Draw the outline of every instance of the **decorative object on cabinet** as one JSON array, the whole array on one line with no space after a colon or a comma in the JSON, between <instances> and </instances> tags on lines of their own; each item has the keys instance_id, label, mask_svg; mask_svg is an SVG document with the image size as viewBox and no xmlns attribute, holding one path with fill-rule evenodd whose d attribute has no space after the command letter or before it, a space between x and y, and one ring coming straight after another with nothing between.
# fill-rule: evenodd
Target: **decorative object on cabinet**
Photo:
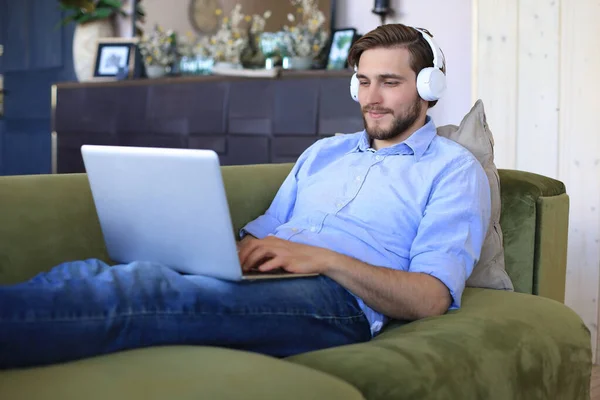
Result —
<instances>
[{"instance_id":1,"label":"decorative object on cabinet","mask_svg":"<svg viewBox=\"0 0 600 400\"><path fill-rule=\"evenodd\" d=\"M333 69L344 69L348 67L347 62L349 51L356 38L356 28L346 28L344 29L338 29L333 32L331 42L329 47L327 64L326 68L330 70Z\"/></svg>"},{"instance_id":2,"label":"decorative object on cabinet","mask_svg":"<svg viewBox=\"0 0 600 400\"><path fill-rule=\"evenodd\" d=\"M294 25L284 27L283 43L285 56L284 61L284 68L295 69L310 69L313 61L321 52L326 45L329 37L329 33L325 24L325 15L319 8L317 0L290 0L291 4L297 7L296 14L288 13L288 21Z\"/></svg>"},{"instance_id":3,"label":"decorative object on cabinet","mask_svg":"<svg viewBox=\"0 0 600 400\"><path fill-rule=\"evenodd\" d=\"M189 7L189 18L194 29L203 34L212 34L216 32L219 24L218 16L216 10L221 8L218 0L191 0Z\"/></svg>"},{"instance_id":4,"label":"decorative object on cabinet","mask_svg":"<svg viewBox=\"0 0 600 400\"><path fill-rule=\"evenodd\" d=\"M139 46L140 53L146 70L146 74L151 78L159 77L171 72L172 68L179 60L177 44L177 34L171 30L166 30L159 25L155 25L154 29L147 35L145 35L140 39Z\"/></svg>"},{"instance_id":5,"label":"decorative object on cabinet","mask_svg":"<svg viewBox=\"0 0 600 400\"><path fill-rule=\"evenodd\" d=\"M95 57L97 50L97 39L109 38L118 36L115 19L127 15L121 0L59 0L59 6L67 16L62 21L62 25L75 22L76 26L72 45L74 68L78 81L86 81L94 78L93 74ZM136 21L143 21L145 14L139 0L135 0L134 10Z\"/></svg>"},{"instance_id":6,"label":"decorative object on cabinet","mask_svg":"<svg viewBox=\"0 0 600 400\"><path fill-rule=\"evenodd\" d=\"M137 55L137 48L139 40L136 38L102 38L97 40L97 44L92 71L92 80L116 80L131 79L140 75L140 67Z\"/></svg>"}]
</instances>

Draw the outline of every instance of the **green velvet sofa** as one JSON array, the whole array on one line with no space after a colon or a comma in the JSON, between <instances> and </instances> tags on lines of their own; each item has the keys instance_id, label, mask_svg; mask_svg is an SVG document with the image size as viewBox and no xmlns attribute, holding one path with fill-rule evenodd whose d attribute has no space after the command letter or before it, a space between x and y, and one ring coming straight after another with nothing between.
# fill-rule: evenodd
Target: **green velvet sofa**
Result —
<instances>
[{"instance_id":1,"label":"green velvet sofa","mask_svg":"<svg viewBox=\"0 0 600 400\"><path fill-rule=\"evenodd\" d=\"M336 399L583 399L589 399L591 367L590 333L577 315L563 304L569 199L562 182L534 174L501 169L502 229L504 233L507 269L514 283L515 293L470 287L464 292L463 308L442 316L405 324L393 323L371 342L318 351L281 359L229 349L200 346L168 346L128 351L56 365L18 370L0 370L0 399ZM20 282L63 261L96 257L108 261L86 174L0 177L0 285ZM222 167L235 230L265 210L290 168L290 164Z\"/></svg>"}]
</instances>

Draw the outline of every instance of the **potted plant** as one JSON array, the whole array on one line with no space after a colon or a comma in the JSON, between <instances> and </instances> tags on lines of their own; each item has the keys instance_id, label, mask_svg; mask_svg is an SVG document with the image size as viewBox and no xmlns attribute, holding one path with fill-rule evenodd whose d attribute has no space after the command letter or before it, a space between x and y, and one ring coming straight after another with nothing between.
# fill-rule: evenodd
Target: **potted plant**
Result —
<instances>
[{"instance_id":1,"label":"potted plant","mask_svg":"<svg viewBox=\"0 0 600 400\"><path fill-rule=\"evenodd\" d=\"M73 40L73 56L75 72L79 81L88 80L92 75L94 58L97 48L97 39L104 37L112 37L117 36L116 17L123 17L128 15L125 5L127 1L117 0L59 0L59 6L67 16L61 21L63 25L71 23L76 23L75 33ZM145 14L141 5L141 0L128 0L133 2L135 16L138 21L143 21ZM138 25L135 30L140 34Z\"/></svg>"},{"instance_id":2,"label":"potted plant","mask_svg":"<svg viewBox=\"0 0 600 400\"><path fill-rule=\"evenodd\" d=\"M157 78L163 76L171 71L171 69L177 61L178 57L177 34L171 30L167 30L156 24L154 28L149 35L144 35L140 40L138 45L145 65L146 73L149 78Z\"/></svg>"}]
</instances>

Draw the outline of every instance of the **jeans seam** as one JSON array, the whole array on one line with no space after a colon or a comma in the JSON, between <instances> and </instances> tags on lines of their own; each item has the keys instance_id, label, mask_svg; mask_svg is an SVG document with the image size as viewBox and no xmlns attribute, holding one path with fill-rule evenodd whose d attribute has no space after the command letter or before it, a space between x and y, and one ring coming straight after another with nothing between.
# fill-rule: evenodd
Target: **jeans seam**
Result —
<instances>
[{"instance_id":1,"label":"jeans seam","mask_svg":"<svg viewBox=\"0 0 600 400\"><path fill-rule=\"evenodd\" d=\"M63 318L35 318L30 320L20 319L10 319L0 318L0 323L18 323L59 322L88 321L137 317L167 316L204 316L208 315L215 316L233 316L237 317L250 316L278 316L301 317L306 317L324 320L341 321L350 321L359 319L365 317L364 311L356 315L346 316L325 316L317 314L305 313L271 312L247 313L225 313L203 312L136 312L134 313L121 313L114 315L109 315L94 317L87 316L85 317Z\"/></svg>"}]
</instances>

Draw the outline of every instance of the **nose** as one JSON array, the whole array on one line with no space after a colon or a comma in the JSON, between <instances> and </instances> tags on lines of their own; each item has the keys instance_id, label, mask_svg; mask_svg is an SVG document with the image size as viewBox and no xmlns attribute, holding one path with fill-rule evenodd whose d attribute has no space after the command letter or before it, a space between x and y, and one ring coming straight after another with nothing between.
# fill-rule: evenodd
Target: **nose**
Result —
<instances>
[{"instance_id":1,"label":"nose","mask_svg":"<svg viewBox=\"0 0 600 400\"><path fill-rule=\"evenodd\" d=\"M382 102L382 99L381 94L379 90L378 85L372 84L368 85L370 86L360 87L359 91L360 90L364 91L364 95L365 105L374 104L378 104Z\"/></svg>"}]
</instances>

